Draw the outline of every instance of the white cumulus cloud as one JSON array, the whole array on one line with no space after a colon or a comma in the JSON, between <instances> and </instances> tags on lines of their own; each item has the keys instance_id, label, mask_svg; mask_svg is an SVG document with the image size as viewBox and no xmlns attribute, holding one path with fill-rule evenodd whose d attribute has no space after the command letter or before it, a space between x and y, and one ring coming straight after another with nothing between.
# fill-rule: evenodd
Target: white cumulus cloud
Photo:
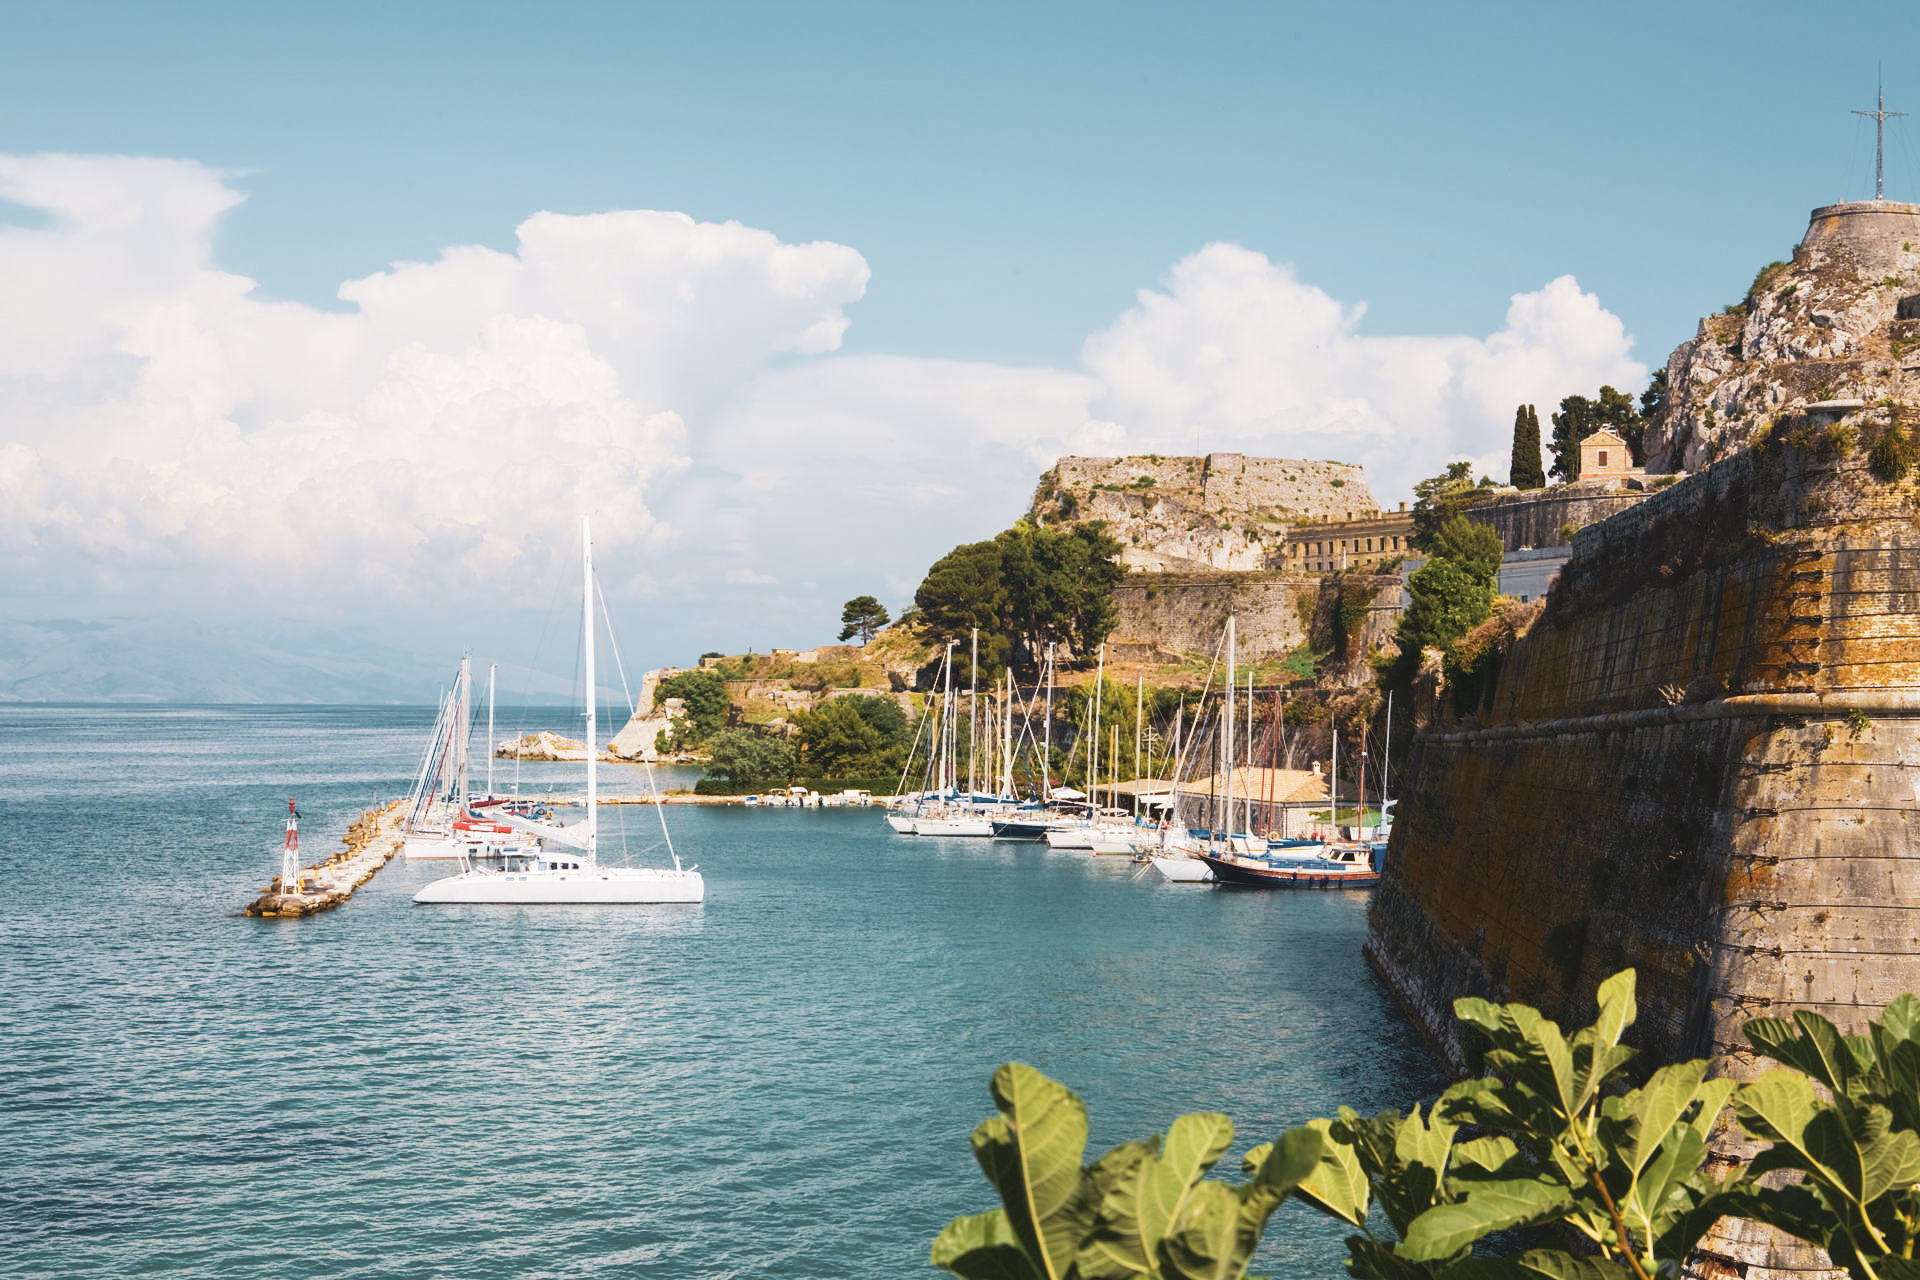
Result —
<instances>
[{"instance_id":1,"label":"white cumulus cloud","mask_svg":"<svg viewBox=\"0 0 1920 1280\"><path fill-rule=\"evenodd\" d=\"M876 590L902 601L929 562L957 542L990 536L1024 511L1039 470L1063 453L1201 453L1218 450L1363 462L1382 501L1460 456L1502 476L1514 404L1645 381L1621 322L1567 276L1512 298L1502 327L1488 335L1400 336L1368 332L1364 306L1340 302L1264 255L1229 243L1203 246L1084 344L1076 369L837 353L869 269L856 250L653 210L527 217L511 252L461 245L342 284L340 312L265 299L251 280L220 270L212 247L220 218L244 197L228 178L188 162L114 157L0 156L0 198L43 215L0 232L0 563L15 587L131 594L143 584L291 583L296 593L343 595L396 619L446 585L547 586L571 559L579 512L592 512L612 585L669 605L651 617L679 648L810 643L835 626L841 599Z\"/></svg>"},{"instance_id":2,"label":"white cumulus cloud","mask_svg":"<svg viewBox=\"0 0 1920 1280\"><path fill-rule=\"evenodd\" d=\"M541 213L521 224L514 253L464 245L342 285L346 314L259 298L252 281L219 270L210 249L219 216L242 198L221 176L191 164L130 158L0 157L0 197L46 215L43 225L0 227L0 460L0 543L15 585L88 573L108 591L162 572L335 584L391 602L432 584L482 583L504 591L544 578L550 562L568 562L580 512L592 512L603 544L670 542L649 503L661 482L689 465L685 412L708 411L775 357L835 348L847 323L841 307L863 294L869 271L858 252L833 244L787 245L768 232L644 210L575 218Z\"/></svg>"}]
</instances>

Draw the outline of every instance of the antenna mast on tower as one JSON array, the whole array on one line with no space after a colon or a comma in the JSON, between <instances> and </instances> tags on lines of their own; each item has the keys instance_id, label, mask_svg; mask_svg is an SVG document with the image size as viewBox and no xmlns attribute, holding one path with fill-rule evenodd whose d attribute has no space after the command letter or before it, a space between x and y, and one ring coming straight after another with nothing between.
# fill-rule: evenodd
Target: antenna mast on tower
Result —
<instances>
[{"instance_id":1,"label":"antenna mast on tower","mask_svg":"<svg viewBox=\"0 0 1920 1280\"><path fill-rule=\"evenodd\" d=\"M1886 119L1905 117L1908 113L1887 111L1884 107L1884 89L1877 73L1877 94L1876 109L1871 111L1855 109L1851 113L1873 118L1876 122L1875 201L1884 200L1884 170L1883 161L1884 123Z\"/></svg>"}]
</instances>

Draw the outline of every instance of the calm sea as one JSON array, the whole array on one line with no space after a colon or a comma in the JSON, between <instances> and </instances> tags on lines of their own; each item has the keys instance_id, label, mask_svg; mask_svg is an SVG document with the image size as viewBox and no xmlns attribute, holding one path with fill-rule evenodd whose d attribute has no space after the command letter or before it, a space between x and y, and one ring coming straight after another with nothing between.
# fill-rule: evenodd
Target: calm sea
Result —
<instances>
[{"instance_id":1,"label":"calm sea","mask_svg":"<svg viewBox=\"0 0 1920 1280\"><path fill-rule=\"evenodd\" d=\"M1136 881L1129 863L1002 844L893 837L876 810L674 810L675 844L707 876L708 902L695 908L422 908L408 899L436 870L394 862L338 912L298 922L236 917L276 868L286 798L299 798L310 855L334 845L352 814L409 783L432 713L396 709L0 708L0 1272L9 1275L856 1277L928 1276L927 1245L947 1219L993 1203L967 1148L997 1063L1022 1058L1073 1085L1091 1106L1095 1149L1158 1130L1183 1110L1224 1110L1242 1135L1224 1166L1237 1178L1240 1150L1345 1102L1367 1112L1429 1094L1439 1083L1362 959L1365 898L1340 894L1268 894ZM1292 1204L1277 1214L1258 1268L1276 1276L1336 1276L1343 1253L1334 1224ZM606 848L661 861L653 812L609 815ZM530 766L523 780L573 779L579 766ZM560 715L511 728L571 728Z\"/></svg>"}]
</instances>

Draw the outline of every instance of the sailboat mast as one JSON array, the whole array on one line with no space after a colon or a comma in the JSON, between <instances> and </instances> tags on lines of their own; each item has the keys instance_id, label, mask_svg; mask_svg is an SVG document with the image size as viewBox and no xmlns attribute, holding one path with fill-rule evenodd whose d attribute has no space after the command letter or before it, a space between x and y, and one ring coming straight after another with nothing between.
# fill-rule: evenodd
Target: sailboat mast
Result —
<instances>
[{"instance_id":1,"label":"sailboat mast","mask_svg":"<svg viewBox=\"0 0 1920 1280\"><path fill-rule=\"evenodd\" d=\"M487 748L487 792L490 799L494 792L493 771L494 767L495 697L495 688L497 669L497 663L490 664L489 675L489 688Z\"/></svg>"},{"instance_id":2,"label":"sailboat mast","mask_svg":"<svg viewBox=\"0 0 1920 1280\"><path fill-rule=\"evenodd\" d=\"M468 796L471 717L470 657L463 654L459 677L459 698L456 749L456 803L462 806L466 805Z\"/></svg>"},{"instance_id":3,"label":"sailboat mast","mask_svg":"<svg viewBox=\"0 0 1920 1280\"><path fill-rule=\"evenodd\" d=\"M943 738L943 765L942 790L950 795L955 788L956 776L956 763L954 757L955 731L957 727L955 713L951 663L955 642L949 641L946 658L946 677L943 703L946 720L946 732Z\"/></svg>"},{"instance_id":4,"label":"sailboat mast","mask_svg":"<svg viewBox=\"0 0 1920 1280\"><path fill-rule=\"evenodd\" d=\"M1137 682L1133 688L1133 776L1137 782L1140 776L1140 726L1146 713L1146 676L1134 676ZM1132 793L1139 794L1140 788L1136 786Z\"/></svg>"},{"instance_id":5,"label":"sailboat mast","mask_svg":"<svg viewBox=\"0 0 1920 1280\"><path fill-rule=\"evenodd\" d=\"M1010 666L1006 671L1006 680L1002 711L1003 747L1003 768L1001 794L1011 799L1013 793L1013 738L1012 725L1014 696L1013 675Z\"/></svg>"},{"instance_id":6,"label":"sailboat mast","mask_svg":"<svg viewBox=\"0 0 1920 1280\"><path fill-rule=\"evenodd\" d=\"M1042 801L1047 804L1051 798L1050 778L1051 760L1051 702L1053 690L1054 643L1050 641L1047 646L1046 661L1046 690L1043 717Z\"/></svg>"},{"instance_id":7,"label":"sailboat mast","mask_svg":"<svg viewBox=\"0 0 1920 1280\"><path fill-rule=\"evenodd\" d=\"M597 839L596 704L595 631L593 611L593 585L589 518L583 514L583 661L585 681L584 703L586 762L586 842L585 861L589 867L597 865Z\"/></svg>"},{"instance_id":8,"label":"sailboat mast","mask_svg":"<svg viewBox=\"0 0 1920 1280\"><path fill-rule=\"evenodd\" d=\"M1243 797L1248 831L1250 838L1254 829L1253 810L1253 789L1252 770L1255 760L1253 739L1254 731L1254 686L1255 672L1250 668L1247 687L1248 699L1245 734L1246 750L1246 777L1243 783Z\"/></svg>"},{"instance_id":9,"label":"sailboat mast","mask_svg":"<svg viewBox=\"0 0 1920 1280\"><path fill-rule=\"evenodd\" d=\"M1332 727L1332 753L1329 774L1331 795L1330 812L1333 839L1338 839L1338 737L1337 722Z\"/></svg>"},{"instance_id":10,"label":"sailboat mast","mask_svg":"<svg viewBox=\"0 0 1920 1280\"><path fill-rule=\"evenodd\" d=\"M1230 615L1227 622L1227 671L1224 726L1225 754L1226 760L1224 789L1226 814L1225 830L1227 842L1231 846L1234 810L1233 797L1234 739L1233 729L1236 675L1235 662L1235 618Z\"/></svg>"},{"instance_id":11,"label":"sailboat mast","mask_svg":"<svg viewBox=\"0 0 1920 1280\"><path fill-rule=\"evenodd\" d=\"M968 755L970 804L972 795L976 792L977 722L977 675L978 653L978 628L974 626L972 630L970 666L969 701L969 742Z\"/></svg>"},{"instance_id":12,"label":"sailboat mast","mask_svg":"<svg viewBox=\"0 0 1920 1280\"><path fill-rule=\"evenodd\" d=\"M1391 752L1391 734L1393 694L1390 689L1384 728L1383 759L1382 779L1380 795L1381 803L1381 826L1383 828L1389 816L1387 807L1389 791Z\"/></svg>"},{"instance_id":13,"label":"sailboat mast","mask_svg":"<svg viewBox=\"0 0 1920 1280\"><path fill-rule=\"evenodd\" d=\"M1098 807L1099 762L1098 745L1098 735L1101 724L1102 697L1104 676L1104 642L1099 650L1092 716L1092 738L1090 749L1089 797L1096 811Z\"/></svg>"}]
</instances>

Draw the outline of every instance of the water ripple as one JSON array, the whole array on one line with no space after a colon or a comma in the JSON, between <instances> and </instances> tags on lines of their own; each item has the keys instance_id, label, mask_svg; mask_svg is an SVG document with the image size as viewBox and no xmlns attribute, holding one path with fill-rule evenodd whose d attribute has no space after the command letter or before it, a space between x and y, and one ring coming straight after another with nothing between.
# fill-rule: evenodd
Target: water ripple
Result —
<instances>
[{"instance_id":1,"label":"water ripple","mask_svg":"<svg viewBox=\"0 0 1920 1280\"><path fill-rule=\"evenodd\" d=\"M1132 883L1123 863L971 841L899 840L871 812L676 811L675 841L708 875L709 902L694 909L415 909L409 895L435 872L394 863L341 911L307 921L246 921L230 914L272 874L286 795L300 797L310 848L332 840L371 798L404 788L430 712L397 710L0 708L0 1274L394 1277L873 1277L927 1274L926 1247L945 1220L990 1203L966 1137L990 1109L985 1080L998 1062L1022 1058L1070 1082L1090 1102L1096 1148L1158 1129L1183 1110L1224 1109L1241 1128L1236 1152L1343 1102L1368 1110L1428 1093L1437 1081L1360 958L1365 900L1343 895L1265 895ZM1276 1218L1258 1268L1277 1277L1336 1275L1343 1249L1321 1219L1288 1208ZM651 812L611 813L609 843L640 851L659 837ZM526 779L572 783L565 766L525 767Z\"/></svg>"}]
</instances>

